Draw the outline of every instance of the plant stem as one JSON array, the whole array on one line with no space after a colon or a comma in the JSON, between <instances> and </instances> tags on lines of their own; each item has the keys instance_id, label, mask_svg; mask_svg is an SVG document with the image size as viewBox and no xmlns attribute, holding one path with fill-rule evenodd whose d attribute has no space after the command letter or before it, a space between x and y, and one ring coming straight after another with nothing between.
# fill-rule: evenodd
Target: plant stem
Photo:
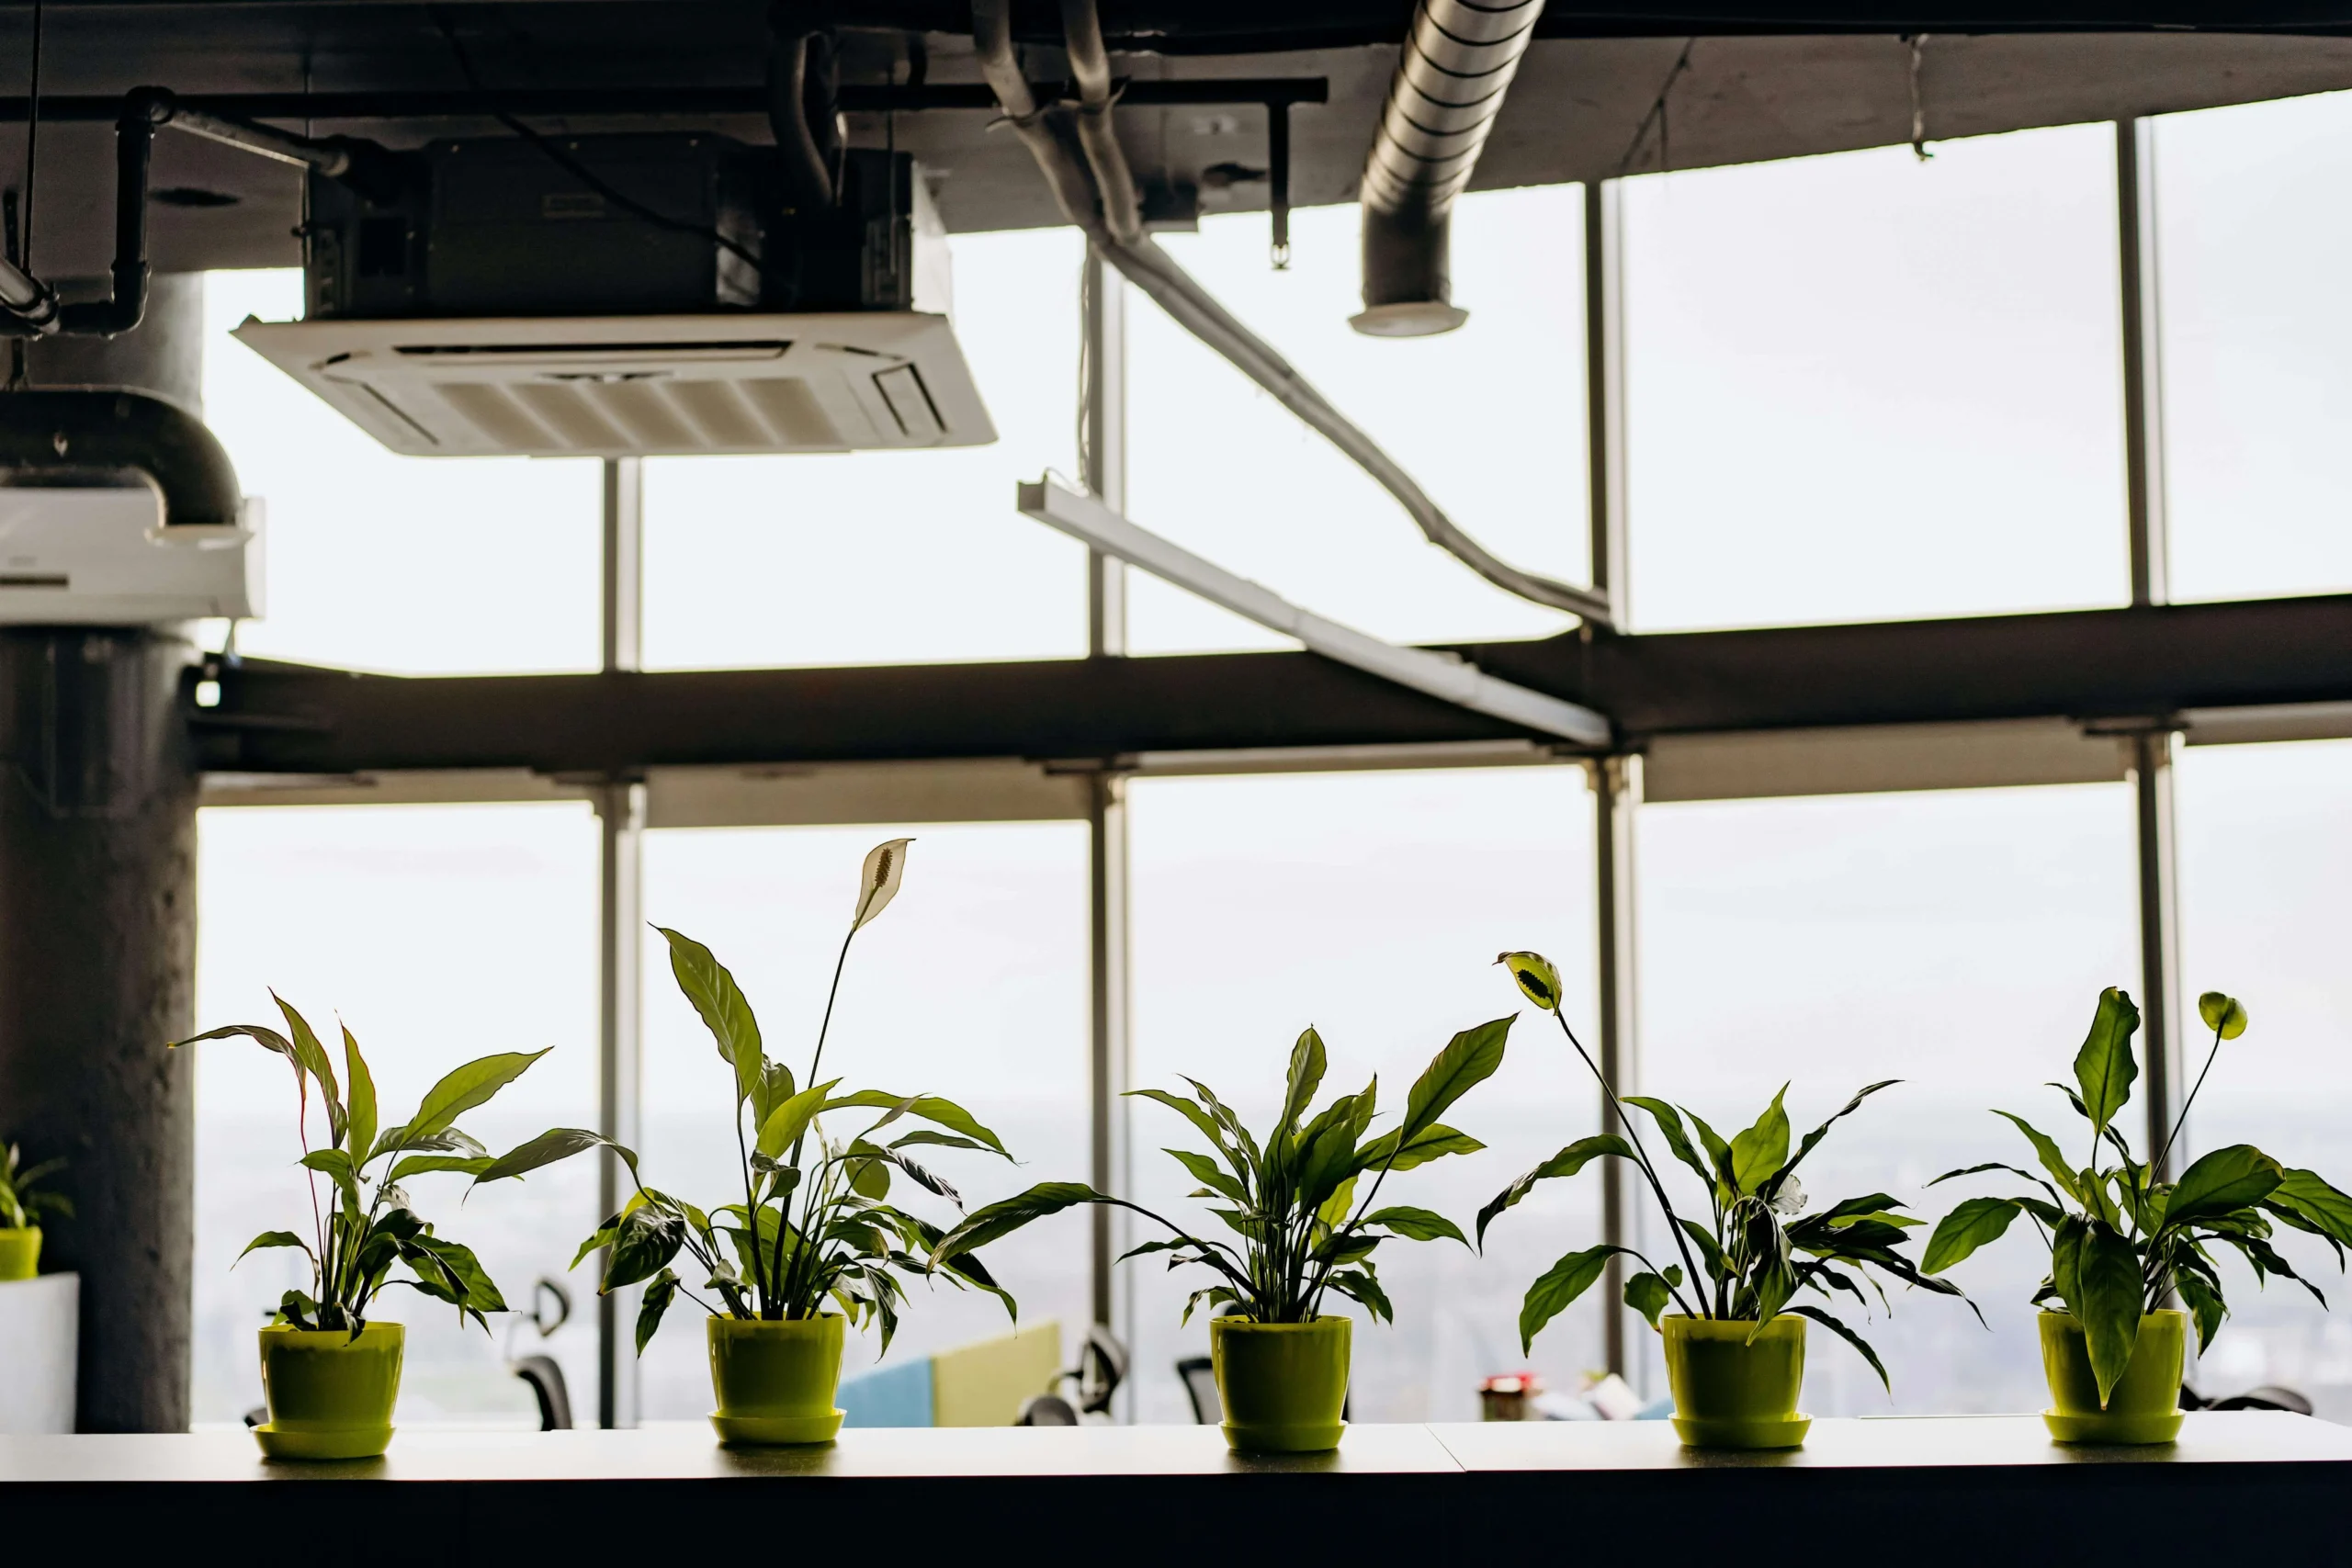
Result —
<instances>
[{"instance_id":1,"label":"plant stem","mask_svg":"<svg viewBox=\"0 0 2352 1568\"><path fill-rule=\"evenodd\" d=\"M817 1075L827 1039L847 953L858 929L854 920L840 949L817 1043L804 1088L812 1087L820 1081ZM781 1272L784 1237L789 1209L788 1201L780 1208L778 1232L775 1250L775 1267ZM792 1148L788 1163L794 1169L798 1168L808 1129L805 1125ZM758 1245L756 1215L750 1222L755 1257ZM804 1224L803 1231L804 1242L808 1239L808 1233Z\"/></svg>"},{"instance_id":2,"label":"plant stem","mask_svg":"<svg viewBox=\"0 0 2352 1568\"><path fill-rule=\"evenodd\" d=\"M2160 1172L2175 1141L2185 1125L2186 1118L2217 1055L2222 1040L2221 1030L2217 1027L2209 1055L2189 1096L2184 1103L2160 1153L2151 1166L2151 1175Z\"/></svg>"},{"instance_id":3,"label":"plant stem","mask_svg":"<svg viewBox=\"0 0 2352 1568\"><path fill-rule=\"evenodd\" d=\"M1634 1125L1614 1089L1568 1026L1564 1016L1555 1009L1553 1015L1567 1039L1601 1087L1657 1200L1693 1285L1702 1277L1695 1263L1678 1218Z\"/></svg>"}]
</instances>

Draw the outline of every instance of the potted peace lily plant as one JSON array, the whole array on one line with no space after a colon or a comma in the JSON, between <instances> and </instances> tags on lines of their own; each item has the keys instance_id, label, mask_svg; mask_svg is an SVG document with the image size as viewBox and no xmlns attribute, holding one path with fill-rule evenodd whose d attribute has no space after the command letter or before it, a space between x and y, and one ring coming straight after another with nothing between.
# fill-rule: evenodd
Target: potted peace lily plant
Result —
<instances>
[{"instance_id":1,"label":"potted peace lily plant","mask_svg":"<svg viewBox=\"0 0 2352 1568\"><path fill-rule=\"evenodd\" d=\"M269 1325L260 1330L261 1367L270 1420L254 1429L265 1453L273 1458L334 1460L380 1456L390 1441L405 1342L405 1325L373 1316L377 1298L387 1286L402 1285L456 1307L461 1318L487 1326L486 1313L507 1311L504 1299L470 1248L442 1235L415 1212L404 1183L427 1173L480 1171L494 1163L482 1145L456 1125L458 1118L486 1103L547 1052L493 1054L459 1066L435 1084L408 1120L382 1129L373 1077L350 1029L342 1030L346 1082L340 1082L329 1055L302 1014L273 992L288 1032L254 1024L229 1025L174 1043L175 1047L243 1036L289 1061L298 1083L298 1124L314 1221L310 1235L277 1229L257 1235L238 1257L268 1248L300 1248L310 1260L311 1288L285 1292ZM309 1097L314 1085L326 1112L328 1142L316 1149L310 1145Z\"/></svg>"},{"instance_id":2,"label":"potted peace lily plant","mask_svg":"<svg viewBox=\"0 0 2352 1568\"><path fill-rule=\"evenodd\" d=\"M71 1218L74 1206L63 1194L36 1189L66 1164L62 1158L54 1158L24 1168L19 1146L12 1144L0 1150L0 1281L26 1280L36 1277L43 1235L39 1221L45 1216Z\"/></svg>"},{"instance_id":3,"label":"potted peace lily plant","mask_svg":"<svg viewBox=\"0 0 2352 1568\"><path fill-rule=\"evenodd\" d=\"M1872 1193L1805 1213L1809 1202L1794 1173L1836 1122L1895 1079L1868 1086L1792 1150L1782 1090L1755 1122L1727 1141L1697 1114L1649 1096L1620 1096L1560 1015L1558 974L1541 954L1516 951L1499 956L1527 998L1551 1015L1617 1111L1625 1135L1603 1134L1577 1141L1517 1179L1480 1211L1476 1235L1543 1180L1573 1176L1596 1158L1615 1157L1635 1165L1653 1194L1680 1261L1660 1266L1634 1249L1605 1243L1562 1258L1528 1290L1520 1317L1523 1351L1541 1329L1601 1277L1611 1256L1623 1254L1642 1266L1623 1283L1623 1302L1662 1334L1678 1435L1692 1447L1765 1450L1801 1446L1811 1421L1797 1410L1804 1366L1806 1319L1820 1324L1858 1350L1885 1383L1886 1371L1868 1341L1821 1306L1793 1300L1804 1290L1831 1301L1841 1291L1867 1307L1866 1280L1885 1305L1884 1289L1872 1271L1939 1294L1960 1296L1960 1288L1925 1272L1898 1251L1919 1221L1897 1213L1904 1206L1886 1193ZM1634 1105L1651 1119L1670 1152L1699 1179L1710 1199L1709 1221L1703 1224L1678 1213L1624 1105Z\"/></svg>"},{"instance_id":4,"label":"potted peace lily plant","mask_svg":"<svg viewBox=\"0 0 2352 1568\"><path fill-rule=\"evenodd\" d=\"M1133 1210L1170 1233L1124 1256L1169 1253L1169 1267L1205 1266L1219 1279L1188 1297L1182 1321L1204 1304L1216 1310L1210 1325L1213 1369L1226 1416L1223 1432L1237 1451L1321 1451L1338 1446L1350 1368L1351 1320L1321 1310L1328 1292L1353 1300L1376 1319L1394 1322L1391 1304L1378 1280L1371 1255L1387 1238L1467 1240L1453 1223L1425 1208L1374 1205L1388 1176L1447 1155L1476 1152L1485 1145L1437 1120L1449 1107L1501 1065L1511 1017L1458 1033L1413 1084L1399 1124L1367 1139L1376 1111L1377 1081L1307 1114L1328 1066L1325 1046L1313 1028L1301 1034L1291 1055L1280 1117L1261 1141L1206 1086L1191 1078L1192 1099L1159 1089L1132 1090L1183 1115L1215 1153L1167 1149L1202 1187L1191 1195L1218 1203L1209 1213L1240 1238L1239 1245L1197 1235L1149 1210L1074 1182L1048 1182L977 1211L933 1249L937 1263L1077 1203L1108 1204Z\"/></svg>"},{"instance_id":5,"label":"potted peace lily plant","mask_svg":"<svg viewBox=\"0 0 2352 1568\"><path fill-rule=\"evenodd\" d=\"M850 942L891 902L900 886L909 839L878 845L865 860L858 897L805 1080L765 1055L757 1018L735 979L705 945L663 927L673 975L730 1067L742 1197L707 1211L642 1182L636 1153L589 1131L555 1129L481 1170L478 1183L504 1179L599 1145L613 1147L637 1184L635 1196L582 1243L573 1266L599 1248L607 1251L600 1292L644 1283L634 1338L640 1355L679 1293L702 1305L718 1408L710 1419L725 1443L752 1445L831 1442L844 1416L834 1404L847 1324L876 1325L886 1350L906 1297L894 1271L922 1278L933 1260L954 1283L995 1294L1013 1315L1017 1306L967 1247L941 1249L942 1230L888 1201L895 1174L961 1208L955 1188L918 1161L914 1150L935 1146L1010 1156L997 1135L952 1101L931 1095L841 1089L841 1079L816 1078ZM882 1114L839 1142L827 1135L820 1118L857 1109Z\"/></svg>"},{"instance_id":6,"label":"potted peace lily plant","mask_svg":"<svg viewBox=\"0 0 2352 1568\"><path fill-rule=\"evenodd\" d=\"M2141 1163L2115 1122L2140 1071L2132 1045L2141 1015L2125 991L2104 989L2075 1065L2075 1087L2057 1086L2088 1126L2087 1163L2077 1169L2055 1141L2016 1114L1997 1111L2030 1145L2041 1174L2003 1162L1980 1164L1938 1177L1939 1182L1996 1170L2020 1177L2039 1190L2027 1196L1968 1198L1939 1222L1922 1262L1932 1270L1950 1268L2006 1233L2020 1213L2031 1216L2051 1255L2051 1270L2033 1296L2052 1405L2043 1421L2059 1442L2168 1443L2177 1435L2187 1321L2193 1316L2201 1350L2228 1314L2215 1257L2221 1247L2238 1253L2260 1282L2270 1276L2294 1280L2325 1302L2269 1244L2276 1224L2319 1235L2330 1244L2340 1265L2352 1237L2352 1199L2309 1169L2290 1168L2248 1144L2216 1148L2189 1164L2175 1182L2161 1173L2222 1043L2244 1034L2248 1014L2237 1000L2216 991L2199 997L2199 1015L2214 1034L2203 1068L2154 1158ZM2187 1311L2166 1306L2176 1291Z\"/></svg>"}]
</instances>

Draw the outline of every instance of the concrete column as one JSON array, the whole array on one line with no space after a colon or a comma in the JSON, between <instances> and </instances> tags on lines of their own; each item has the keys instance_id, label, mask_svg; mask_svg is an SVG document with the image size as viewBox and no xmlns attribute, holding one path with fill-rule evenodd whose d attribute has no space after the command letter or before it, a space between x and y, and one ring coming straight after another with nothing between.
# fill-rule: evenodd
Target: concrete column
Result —
<instances>
[{"instance_id":1,"label":"concrete column","mask_svg":"<svg viewBox=\"0 0 2352 1568\"><path fill-rule=\"evenodd\" d=\"M71 1163L60 1180L78 1213L50 1229L43 1268L81 1274L78 1427L85 1431L178 1431L187 1427L193 1226L193 1062L164 1047L191 1032L196 927L197 765L181 709L181 681L196 655L186 626L0 628L0 1132L22 1144L28 1160L62 1156ZM145 326L119 340L34 344L27 362L34 386L121 385L154 391L196 408L200 367L201 279L157 277Z\"/></svg>"}]
</instances>

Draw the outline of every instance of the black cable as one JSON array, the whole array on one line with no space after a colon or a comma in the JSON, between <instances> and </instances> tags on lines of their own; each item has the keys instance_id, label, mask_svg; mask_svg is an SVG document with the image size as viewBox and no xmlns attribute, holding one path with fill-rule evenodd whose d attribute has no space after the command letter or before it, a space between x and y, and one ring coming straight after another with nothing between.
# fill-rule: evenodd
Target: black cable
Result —
<instances>
[{"instance_id":1,"label":"black cable","mask_svg":"<svg viewBox=\"0 0 2352 1568\"><path fill-rule=\"evenodd\" d=\"M481 82L469 57L447 19L436 6L430 13L449 46L472 94L482 100L483 112L531 144L599 196L619 209L654 226L706 239L739 257L757 271L764 271L763 258L714 228L671 217L629 197L516 117L497 107Z\"/></svg>"}]
</instances>

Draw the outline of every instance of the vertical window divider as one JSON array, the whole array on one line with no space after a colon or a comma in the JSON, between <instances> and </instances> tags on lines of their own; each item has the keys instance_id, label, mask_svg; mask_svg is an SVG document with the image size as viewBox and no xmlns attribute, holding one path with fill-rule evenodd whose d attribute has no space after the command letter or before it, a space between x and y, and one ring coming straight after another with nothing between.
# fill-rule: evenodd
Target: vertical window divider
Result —
<instances>
[{"instance_id":1,"label":"vertical window divider","mask_svg":"<svg viewBox=\"0 0 2352 1568\"><path fill-rule=\"evenodd\" d=\"M599 830L599 1038L597 1131L633 1148L641 1146L641 837L646 817L646 786L641 779L616 776L592 786ZM602 672L607 678L639 671L642 666L642 459L625 457L604 459L602 494ZM604 1428L634 1427L639 1416L639 1371L627 1312L637 1292L630 1291L597 1296L597 1425ZM623 1168L613 1151L598 1151L598 1220L617 1211L626 1200Z\"/></svg>"},{"instance_id":2,"label":"vertical window divider","mask_svg":"<svg viewBox=\"0 0 2352 1568\"><path fill-rule=\"evenodd\" d=\"M1584 185L1584 350L1586 357L1590 580L1609 606L1609 626L1583 626L1584 640L1622 632L1629 620L1630 570L1622 182L1603 178ZM1600 1062L1604 1075L1623 1091L1636 1085L1634 818L1640 796L1640 757L1628 753L1594 757L1589 773L1594 801L1596 888L1595 930ZM1612 1254L1606 1262L1600 1298L1606 1369L1630 1380L1641 1371L1629 1358L1622 1255ZM1602 1161L1602 1239L1613 1246L1631 1246L1629 1193L1619 1161ZM1603 1093L1599 1105L1601 1131L1623 1134L1618 1107Z\"/></svg>"},{"instance_id":3,"label":"vertical window divider","mask_svg":"<svg viewBox=\"0 0 2352 1568\"><path fill-rule=\"evenodd\" d=\"M1132 1077L1128 837L1125 779L1114 758L1088 780L1090 981L1089 1046L1090 1175L1098 1190L1123 1195L1132 1191L1125 1091ZM1123 277L1090 245L1081 279L1080 480L1088 491L1115 511L1124 512L1126 497L1126 288ZM1091 1321L1128 1347L1135 1343L1133 1292L1117 1277L1113 1264L1131 1241L1126 1212L1095 1204L1089 1209ZM1087 566L1089 658L1121 658L1126 655L1126 568L1120 559L1090 548ZM1132 1388L1118 1394L1115 1419L1134 1420Z\"/></svg>"},{"instance_id":4,"label":"vertical window divider","mask_svg":"<svg viewBox=\"0 0 2352 1568\"><path fill-rule=\"evenodd\" d=\"M2114 122L2119 273L2132 603L2135 609L2154 608L2168 601L2154 120L2134 117ZM2126 739L2134 797L2143 1045L2147 1066L2144 1098L2150 1158L2165 1146L2178 1092L2181 1070L2177 856L2172 780L2177 716L2158 715Z\"/></svg>"}]
</instances>

